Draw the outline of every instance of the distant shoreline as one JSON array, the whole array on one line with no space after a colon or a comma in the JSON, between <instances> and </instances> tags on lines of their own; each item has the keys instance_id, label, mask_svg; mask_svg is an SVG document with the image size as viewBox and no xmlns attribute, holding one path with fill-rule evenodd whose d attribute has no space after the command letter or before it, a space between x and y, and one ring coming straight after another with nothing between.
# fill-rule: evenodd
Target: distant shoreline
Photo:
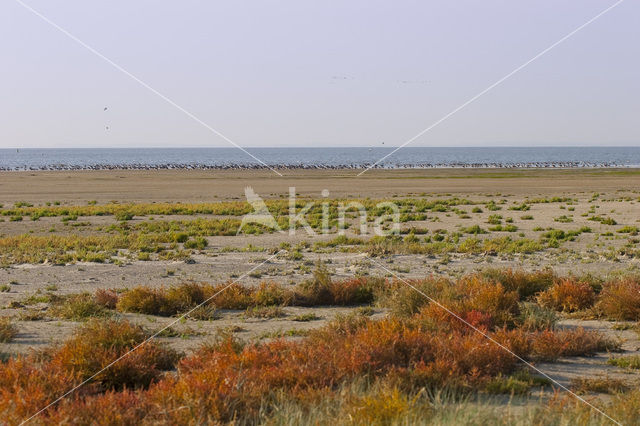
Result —
<instances>
[{"instance_id":1,"label":"distant shoreline","mask_svg":"<svg viewBox=\"0 0 640 426\"><path fill-rule=\"evenodd\" d=\"M76 165L56 164L38 167L0 167L0 172L13 171L71 171L94 170L221 170L267 170L271 169L282 170L362 170L370 168L380 170L416 170L439 169L594 169L617 168L627 169L640 167L640 165L626 165L610 163L558 162L533 162L529 163L476 163L426 164L382 165L360 164L340 164L336 165L324 164L271 164L267 165L255 164L237 164L219 165L197 164L107 164Z\"/></svg>"},{"instance_id":2,"label":"distant shoreline","mask_svg":"<svg viewBox=\"0 0 640 426\"><path fill-rule=\"evenodd\" d=\"M368 168L395 170L470 169L567 169L640 167L640 147L592 147L572 148L568 147L546 148L448 148L406 147L398 150L388 147L364 148L319 148L251 148L244 151L236 148L167 149L48 149L10 150L0 148L0 170L54 171L97 170L263 170L271 168L282 170L360 170Z\"/></svg>"}]
</instances>

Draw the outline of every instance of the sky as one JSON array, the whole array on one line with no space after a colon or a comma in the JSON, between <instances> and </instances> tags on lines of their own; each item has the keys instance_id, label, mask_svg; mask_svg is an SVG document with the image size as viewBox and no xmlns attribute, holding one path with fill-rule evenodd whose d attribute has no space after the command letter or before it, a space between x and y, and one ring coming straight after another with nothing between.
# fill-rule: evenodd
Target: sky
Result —
<instances>
[{"instance_id":1,"label":"sky","mask_svg":"<svg viewBox=\"0 0 640 426\"><path fill-rule=\"evenodd\" d=\"M307 147L401 145L611 5L613 0L440 0L261 1L69 0L21 0L176 104L173 105L59 31L14 0L0 1L0 148L113 147L228 147L233 145L201 124L205 124L242 147L296 146ZM410 146L640 146L640 42L640 1L627 0L413 142Z\"/></svg>"}]
</instances>

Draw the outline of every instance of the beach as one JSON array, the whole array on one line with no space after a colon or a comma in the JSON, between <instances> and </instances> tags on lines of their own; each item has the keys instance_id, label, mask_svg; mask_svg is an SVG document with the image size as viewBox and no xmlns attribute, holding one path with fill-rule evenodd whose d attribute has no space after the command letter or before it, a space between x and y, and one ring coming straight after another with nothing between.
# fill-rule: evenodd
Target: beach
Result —
<instances>
[{"instance_id":1,"label":"beach","mask_svg":"<svg viewBox=\"0 0 640 426\"><path fill-rule=\"evenodd\" d=\"M188 316L176 323L175 316L114 303L106 309L92 305L93 296L108 294L117 299L143 288L161 293L186 285L220 285L224 282L256 289L269 283L294 292L317 279L317 265L325 265L332 281L383 279L394 282L442 279L453 280L490 271L520 271L527 274L554 273L556 281L568 277L590 277L598 283L640 273L640 253L636 249L640 212L639 195L640 169L566 169L558 170L508 169L371 170L360 176L353 170L287 170L280 177L270 171L198 170L26 171L0 173L0 245L2 249L0 274L2 317L11 318L18 333L1 347L6 357L50 347L73 337L93 315L111 315L150 330L171 329L154 339L189 356L225 329L244 342L269 342L279 338L298 341L312 331L330 327L335 320L365 310L371 321L384 321L394 315L388 301L368 304L282 302L282 306L239 308L224 306L206 319ZM590 356L538 364L554 381L570 388L582 376L607 377L636 387L640 377L608 364L608 353L596 351ZM583 329L617 341L627 357L639 355L640 341L629 322L616 323L587 310L576 316L560 312L556 326L563 330ZM380 203L393 203L399 206L398 235L385 237L361 233L358 214L347 214L344 232L333 215L328 233L320 229L323 202L335 214L341 203L362 203L370 216L367 230L381 216ZM256 228L242 229L242 218L253 210L244 197L247 186L262 199L282 229ZM312 206L304 218L312 227L289 230L290 188L295 186L295 211ZM541 391L546 399L553 391L548 387ZM594 396L607 399L606 392ZM73 305L81 299L83 308Z\"/></svg>"},{"instance_id":2,"label":"beach","mask_svg":"<svg viewBox=\"0 0 640 426\"><path fill-rule=\"evenodd\" d=\"M469 195L491 193L503 193L521 196L548 196L566 193L632 191L640 185L640 169L572 169L550 170L466 169L370 170L358 178L359 170L343 170L282 170L282 177L269 170L192 171L177 170L59 171L28 171L2 172L0 182L0 202L29 201L38 203L47 201L84 202L89 200L131 202L163 202L167 201L200 202L242 199L245 186L251 186L265 198L288 196L289 187L296 187L296 191L306 197L319 198L322 189L328 189L334 198L354 198L404 196L427 194L444 194Z\"/></svg>"}]
</instances>

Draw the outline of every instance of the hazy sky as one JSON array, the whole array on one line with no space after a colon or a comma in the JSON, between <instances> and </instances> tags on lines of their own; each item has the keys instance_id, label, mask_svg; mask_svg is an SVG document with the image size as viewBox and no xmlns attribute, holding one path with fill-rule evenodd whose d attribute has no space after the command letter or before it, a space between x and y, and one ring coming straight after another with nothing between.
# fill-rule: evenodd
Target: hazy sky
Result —
<instances>
[{"instance_id":1,"label":"hazy sky","mask_svg":"<svg viewBox=\"0 0 640 426\"><path fill-rule=\"evenodd\" d=\"M352 146L401 144L610 5L612 0L355 1L222 1L23 0L31 6L242 146ZM230 146L229 144L13 1L0 1L0 147ZM542 145L640 145L640 1L628 0L417 141L411 146Z\"/></svg>"}]
</instances>

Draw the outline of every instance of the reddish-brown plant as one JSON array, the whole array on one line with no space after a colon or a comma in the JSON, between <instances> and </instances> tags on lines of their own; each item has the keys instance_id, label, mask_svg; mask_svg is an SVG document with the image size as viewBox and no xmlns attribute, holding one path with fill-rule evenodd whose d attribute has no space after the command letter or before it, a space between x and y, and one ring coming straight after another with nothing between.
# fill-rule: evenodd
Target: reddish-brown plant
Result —
<instances>
[{"instance_id":1,"label":"reddish-brown plant","mask_svg":"<svg viewBox=\"0 0 640 426\"><path fill-rule=\"evenodd\" d=\"M115 309L119 298L117 292L113 290L109 289L99 289L95 291L94 299L97 304L102 306L108 309Z\"/></svg>"},{"instance_id":2,"label":"reddish-brown plant","mask_svg":"<svg viewBox=\"0 0 640 426\"><path fill-rule=\"evenodd\" d=\"M605 284L599 296L598 308L607 318L617 320L631 320L635 321L640 320L640 283L636 280L631 278L627 278L610 282Z\"/></svg>"},{"instance_id":3,"label":"reddish-brown plant","mask_svg":"<svg viewBox=\"0 0 640 426\"><path fill-rule=\"evenodd\" d=\"M559 311L572 312L588 308L592 306L595 300L595 294L591 286L587 283L581 282L571 278L566 278L556 282L553 286L538 295L538 302L543 306Z\"/></svg>"}]
</instances>

